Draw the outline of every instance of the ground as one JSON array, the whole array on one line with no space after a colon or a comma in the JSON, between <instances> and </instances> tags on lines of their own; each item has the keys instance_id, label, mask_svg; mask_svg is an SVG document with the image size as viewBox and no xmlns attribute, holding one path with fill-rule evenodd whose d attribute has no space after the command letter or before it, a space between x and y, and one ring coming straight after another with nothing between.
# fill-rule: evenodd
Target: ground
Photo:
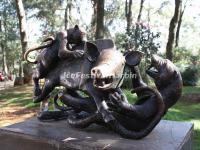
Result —
<instances>
[{"instance_id":1,"label":"ground","mask_svg":"<svg viewBox=\"0 0 200 150\"><path fill-rule=\"evenodd\" d=\"M18 122L20 122L26 119L31 117L36 116L39 109L39 104L35 105L32 101L32 86L18 86L20 87L16 87L3 90L0 91L0 127L9 125ZM165 116L164 119L171 120L190 122L194 124L194 134L195 150L200 150L200 141L199 143L200 135L200 99L195 98L200 96L200 87L184 87L183 91L183 95L182 97L176 105L171 108ZM124 90L125 94L127 95L128 99L134 101L136 98L136 96L131 94L130 90Z\"/></svg>"},{"instance_id":2,"label":"ground","mask_svg":"<svg viewBox=\"0 0 200 150\"><path fill-rule=\"evenodd\" d=\"M0 90L6 89L12 87L13 85L13 81L6 81L4 82L0 82Z\"/></svg>"},{"instance_id":3,"label":"ground","mask_svg":"<svg viewBox=\"0 0 200 150\"><path fill-rule=\"evenodd\" d=\"M30 86L19 86L21 87L16 87L0 91L0 127L9 125L15 123L20 122L28 118L35 116L38 109L37 105L34 105L32 102L32 87Z\"/></svg>"}]
</instances>

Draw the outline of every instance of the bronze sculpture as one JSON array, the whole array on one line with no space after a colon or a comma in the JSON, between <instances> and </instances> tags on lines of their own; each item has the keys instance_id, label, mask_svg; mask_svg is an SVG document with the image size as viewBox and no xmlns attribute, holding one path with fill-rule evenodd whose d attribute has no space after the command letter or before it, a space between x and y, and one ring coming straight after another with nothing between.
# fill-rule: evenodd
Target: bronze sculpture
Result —
<instances>
[{"instance_id":1,"label":"bronze sculpture","mask_svg":"<svg viewBox=\"0 0 200 150\"><path fill-rule=\"evenodd\" d=\"M55 105L62 111L56 112L43 112L38 118L42 120L51 119L67 118L69 124L75 127L84 128L94 123L109 127L122 136L126 138L139 139L144 137L149 134L158 123L170 107L174 105L181 95L182 83L181 75L174 64L170 61L157 56L156 55L152 56L151 65L147 71L147 74L154 79L157 89L153 89L147 86L143 81L137 66L140 62L143 54L138 51L129 51L123 54L115 49L113 41L106 38L106 40L98 40L94 43L88 42L85 41L81 48L84 52L84 54L75 59L70 60L66 59L60 59L58 56L58 50L57 51L55 56L58 62L50 66L53 68L48 68L45 75L41 77L46 79L43 89L38 92L36 87L34 97L34 102L39 102L45 99L54 88L61 85L65 87L65 91L56 95L54 101ZM120 87L123 82L124 66L128 66L133 74L136 74L136 77L132 79L133 90L137 95L139 99L135 104L130 104ZM56 39L51 42L51 46L46 49L50 54L54 51L50 49L57 49L60 45L55 43ZM57 102L59 100L68 107L59 106ZM66 46L72 37L67 35ZM79 94L78 91L84 91L84 96ZM37 88L37 82L35 82Z\"/></svg>"},{"instance_id":2,"label":"bronze sculpture","mask_svg":"<svg viewBox=\"0 0 200 150\"><path fill-rule=\"evenodd\" d=\"M51 41L48 44L32 48L26 51L25 55L24 53L25 60L29 62L30 63L36 64L36 69L35 69L33 74L34 88L34 96L37 96L41 94L41 90L39 86L39 79L43 78L48 74L49 70L53 69L56 65L59 60L62 59L71 59L81 57L83 54L83 47L85 42L82 36L82 32L76 24L75 27L71 28L66 31L62 31L58 33L57 34L55 40L54 37L50 37L44 40L43 42ZM37 57L35 61L33 62L29 61L28 58L28 54L33 51L38 50L42 50L40 49L44 49ZM73 48L72 46L71 48L69 44L74 44Z\"/></svg>"}]
</instances>

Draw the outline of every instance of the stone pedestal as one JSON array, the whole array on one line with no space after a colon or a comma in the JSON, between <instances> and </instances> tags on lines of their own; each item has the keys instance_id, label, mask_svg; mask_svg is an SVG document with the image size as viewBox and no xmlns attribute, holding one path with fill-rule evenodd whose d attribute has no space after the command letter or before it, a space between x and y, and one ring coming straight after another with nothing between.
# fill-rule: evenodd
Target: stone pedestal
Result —
<instances>
[{"instance_id":1,"label":"stone pedestal","mask_svg":"<svg viewBox=\"0 0 200 150\"><path fill-rule=\"evenodd\" d=\"M192 139L193 125L190 123L186 123L171 121L162 120L156 128L146 137L140 140L133 140L121 138L120 136L113 132L101 126L93 125L85 129L76 129L69 126L66 121L50 122L39 122L36 118L32 118L32 119L6 127L0 129L0 149L3 150L70 150L78 150L76 149L91 150L100 149L109 150L113 149L114 150L193 150L193 144Z\"/></svg>"}]
</instances>

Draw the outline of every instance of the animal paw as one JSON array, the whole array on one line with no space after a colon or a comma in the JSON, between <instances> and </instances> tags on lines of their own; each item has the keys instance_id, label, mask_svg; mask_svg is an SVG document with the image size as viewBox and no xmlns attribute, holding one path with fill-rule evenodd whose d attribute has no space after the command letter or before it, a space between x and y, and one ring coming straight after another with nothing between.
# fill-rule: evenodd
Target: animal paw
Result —
<instances>
[{"instance_id":1,"label":"animal paw","mask_svg":"<svg viewBox=\"0 0 200 150\"><path fill-rule=\"evenodd\" d=\"M112 102L113 103L118 106L123 106L124 100L125 97L122 95L116 92L115 92L111 94L110 93L109 97Z\"/></svg>"},{"instance_id":2,"label":"animal paw","mask_svg":"<svg viewBox=\"0 0 200 150\"><path fill-rule=\"evenodd\" d=\"M84 52L83 50L75 50L74 52L73 50L73 55L75 58L79 58L83 56Z\"/></svg>"},{"instance_id":3,"label":"animal paw","mask_svg":"<svg viewBox=\"0 0 200 150\"><path fill-rule=\"evenodd\" d=\"M106 110L102 111L101 112L102 116L104 121L106 122L104 123L108 123L114 120L116 120L110 112Z\"/></svg>"}]
</instances>

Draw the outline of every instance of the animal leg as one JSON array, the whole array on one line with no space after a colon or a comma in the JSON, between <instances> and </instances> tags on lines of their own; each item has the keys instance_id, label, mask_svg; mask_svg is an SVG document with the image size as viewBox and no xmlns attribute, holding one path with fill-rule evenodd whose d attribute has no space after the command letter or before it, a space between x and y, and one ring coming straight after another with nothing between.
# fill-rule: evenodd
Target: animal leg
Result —
<instances>
[{"instance_id":1,"label":"animal leg","mask_svg":"<svg viewBox=\"0 0 200 150\"><path fill-rule=\"evenodd\" d=\"M143 86L147 86L146 82L145 84L141 76L140 71L138 67L139 66L133 66L135 67L131 67L131 71L133 75L134 73L135 77L133 79L132 77L132 82L133 88L142 87Z\"/></svg>"},{"instance_id":2,"label":"animal leg","mask_svg":"<svg viewBox=\"0 0 200 150\"><path fill-rule=\"evenodd\" d=\"M157 110L156 114L153 117L150 123L142 130L135 132L137 131L133 131L129 129L128 129L121 124L121 123L117 121L119 120L115 120L110 122L109 123L113 130L122 136L126 138L136 139L140 139L148 135L154 128L159 122L161 119L164 113L165 109L165 105L162 98L161 94L156 90L152 89L148 87L141 87L136 89L137 93L138 92L142 90L150 91L155 94L151 97L155 97L156 100ZM145 107L142 109L146 109Z\"/></svg>"},{"instance_id":3,"label":"animal leg","mask_svg":"<svg viewBox=\"0 0 200 150\"><path fill-rule=\"evenodd\" d=\"M112 114L108 109L109 108L105 101L103 101L103 97L105 97L104 93L102 91L98 91L98 90L94 88L92 82L88 82L86 86L87 88L88 93L93 97L96 104L96 105L98 112L100 112L102 116L104 121L106 122L104 123L108 123L116 119L114 117Z\"/></svg>"},{"instance_id":4,"label":"animal leg","mask_svg":"<svg viewBox=\"0 0 200 150\"><path fill-rule=\"evenodd\" d=\"M49 80L46 80L41 93L40 95L33 98L33 102L36 103L41 102L43 100L52 92L56 85L53 81Z\"/></svg>"},{"instance_id":5,"label":"animal leg","mask_svg":"<svg viewBox=\"0 0 200 150\"><path fill-rule=\"evenodd\" d=\"M91 112L95 112L96 110L96 105L93 99L88 97L89 98L83 98L72 96L72 92L71 94L65 93L60 97L61 102L68 106L69 106L76 110L85 111L91 113Z\"/></svg>"},{"instance_id":6,"label":"animal leg","mask_svg":"<svg viewBox=\"0 0 200 150\"><path fill-rule=\"evenodd\" d=\"M137 92L146 91L149 93L148 97L146 97L145 101L144 99L140 100L143 101L139 104L131 104L127 101L123 100L125 99L123 95L121 93L115 92L110 94L109 96L110 100L114 103L115 107L117 107L117 112L118 112L125 115L129 116L131 118L135 118L143 120L148 119L148 118L153 116L157 111L157 108L155 94L157 91L148 87L138 87L137 89L136 87L134 92L137 91Z\"/></svg>"},{"instance_id":7,"label":"animal leg","mask_svg":"<svg viewBox=\"0 0 200 150\"><path fill-rule=\"evenodd\" d=\"M133 79L132 77L132 85L133 89L141 87L146 87L147 85L143 80L141 76L140 71L138 66L133 66L135 67L131 67L131 71L133 75L134 74L135 75ZM148 95L152 94L147 91L141 91L143 92L139 91L140 92L136 91L136 93L139 99L144 99L148 98Z\"/></svg>"},{"instance_id":8,"label":"animal leg","mask_svg":"<svg viewBox=\"0 0 200 150\"><path fill-rule=\"evenodd\" d=\"M33 77L34 87L34 96L39 96L41 93L41 91L39 83L39 74L40 73L36 72L34 73L32 79Z\"/></svg>"}]
</instances>

